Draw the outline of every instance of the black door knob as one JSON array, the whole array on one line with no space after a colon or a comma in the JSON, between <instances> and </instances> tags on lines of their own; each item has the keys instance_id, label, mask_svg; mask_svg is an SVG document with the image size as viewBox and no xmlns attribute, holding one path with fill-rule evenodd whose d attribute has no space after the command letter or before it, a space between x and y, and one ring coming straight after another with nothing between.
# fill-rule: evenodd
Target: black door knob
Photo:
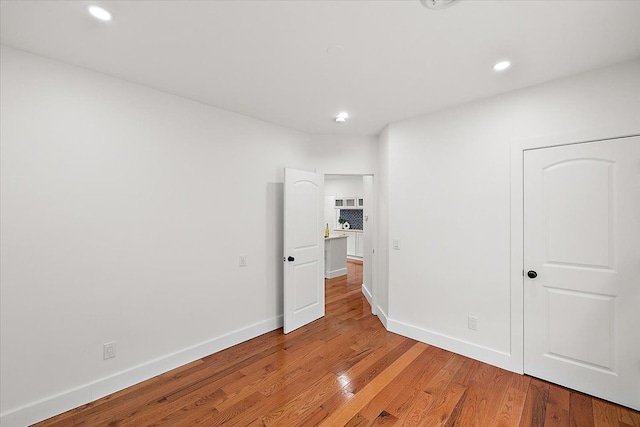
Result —
<instances>
[{"instance_id":1,"label":"black door knob","mask_svg":"<svg viewBox=\"0 0 640 427\"><path fill-rule=\"evenodd\" d=\"M536 271L531 270L527 272L527 276L532 279L536 278L537 276L537 275Z\"/></svg>"},{"instance_id":2,"label":"black door knob","mask_svg":"<svg viewBox=\"0 0 640 427\"><path fill-rule=\"evenodd\" d=\"M295 258L291 256L288 256L287 260L290 262L296 261L295 260Z\"/></svg>"}]
</instances>

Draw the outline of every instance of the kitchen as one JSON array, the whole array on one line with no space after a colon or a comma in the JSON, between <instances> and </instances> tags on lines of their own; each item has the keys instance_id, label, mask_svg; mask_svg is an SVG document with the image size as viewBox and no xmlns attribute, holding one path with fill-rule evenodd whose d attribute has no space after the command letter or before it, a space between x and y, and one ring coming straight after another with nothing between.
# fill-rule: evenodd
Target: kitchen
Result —
<instances>
[{"instance_id":1,"label":"kitchen","mask_svg":"<svg viewBox=\"0 0 640 427\"><path fill-rule=\"evenodd\" d=\"M325 242L325 278L333 278L347 274L347 262L353 263L364 269L363 284L363 292L369 301L371 301L370 287L366 277L370 275L368 261L364 256L367 247L370 254L372 250L371 237L368 238L369 244L365 244L367 232L365 224L369 226L371 202L365 196L372 187L374 177L358 175L325 175L325 184L324 189L325 199L324 206Z\"/></svg>"}]
</instances>

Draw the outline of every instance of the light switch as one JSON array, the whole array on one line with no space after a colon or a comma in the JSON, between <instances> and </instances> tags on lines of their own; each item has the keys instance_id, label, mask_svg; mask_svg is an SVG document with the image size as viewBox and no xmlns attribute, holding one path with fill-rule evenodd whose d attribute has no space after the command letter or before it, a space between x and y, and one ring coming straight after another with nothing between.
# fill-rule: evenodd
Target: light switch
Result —
<instances>
[{"instance_id":1,"label":"light switch","mask_svg":"<svg viewBox=\"0 0 640 427\"><path fill-rule=\"evenodd\" d=\"M392 241L392 245L394 250L399 250L400 248L400 240L398 238L394 238Z\"/></svg>"}]
</instances>

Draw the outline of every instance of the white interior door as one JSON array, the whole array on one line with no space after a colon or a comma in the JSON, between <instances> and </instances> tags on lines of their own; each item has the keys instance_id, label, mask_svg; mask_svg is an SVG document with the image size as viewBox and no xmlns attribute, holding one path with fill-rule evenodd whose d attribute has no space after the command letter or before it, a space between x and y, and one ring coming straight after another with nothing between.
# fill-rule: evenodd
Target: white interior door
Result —
<instances>
[{"instance_id":1,"label":"white interior door","mask_svg":"<svg viewBox=\"0 0 640 427\"><path fill-rule=\"evenodd\" d=\"M524 373L640 410L640 136L621 139L531 150L524 153Z\"/></svg>"},{"instance_id":2,"label":"white interior door","mask_svg":"<svg viewBox=\"0 0 640 427\"><path fill-rule=\"evenodd\" d=\"M286 168L285 170L284 195L284 333L288 333L304 325L324 316L324 226L323 222L324 176L316 173Z\"/></svg>"}]
</instances>

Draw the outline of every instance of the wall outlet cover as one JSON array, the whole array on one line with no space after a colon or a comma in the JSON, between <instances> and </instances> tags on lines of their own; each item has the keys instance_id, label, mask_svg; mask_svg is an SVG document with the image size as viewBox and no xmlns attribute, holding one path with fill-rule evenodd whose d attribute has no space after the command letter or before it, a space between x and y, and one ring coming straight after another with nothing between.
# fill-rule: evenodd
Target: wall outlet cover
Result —
<instances>
[{"instance_id":1,"label":"wall outlet cover","mask_svg":"<svg viewBox=\"0 0 640 427\"><path fill-rule=\"evenodd\" d=\"M113 342L105 343L103 346L103 359L105 360L116 357L116 343L114 340Z\"/></svg>"},{"instance_id":2,"label":"wall outlet cover","mask_svg":"<svg viewBox=\"0 0 640 427\"><path fill-rule=\"evenodd\" d=\"M469 316L468 319L468 328L472 330L477 331L478 325L478 318L475 316Z\"/></svg>"}]
</instances>

